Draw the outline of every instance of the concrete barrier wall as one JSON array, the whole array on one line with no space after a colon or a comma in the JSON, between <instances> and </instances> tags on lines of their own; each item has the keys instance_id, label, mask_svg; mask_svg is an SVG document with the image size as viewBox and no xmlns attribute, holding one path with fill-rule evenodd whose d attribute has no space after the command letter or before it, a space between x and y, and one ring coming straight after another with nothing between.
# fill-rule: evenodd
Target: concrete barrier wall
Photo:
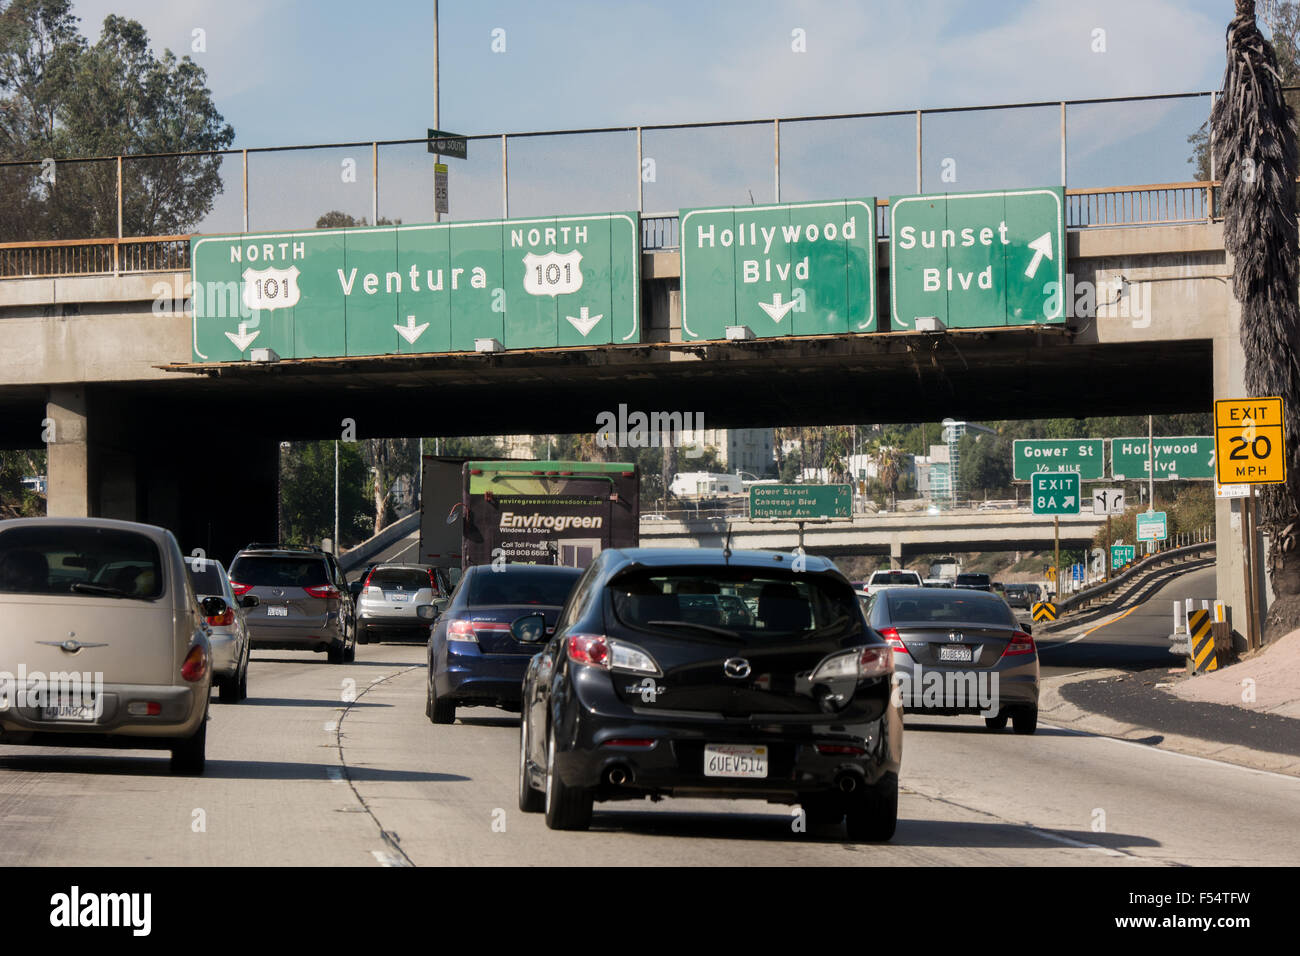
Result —
<instances>
[{"instance_id":1,"label":"concrete barrier wall","mask_svg":"<svg viewBox=\"0 0 1300 956\"><path fill-rule=\"evenodd\" d=\"M372 537L339 555L339 563L345 572L363 566L372 558L400 539L419 529L420 512L416 511L394 522Z\"/></svg>"}]
</instances>

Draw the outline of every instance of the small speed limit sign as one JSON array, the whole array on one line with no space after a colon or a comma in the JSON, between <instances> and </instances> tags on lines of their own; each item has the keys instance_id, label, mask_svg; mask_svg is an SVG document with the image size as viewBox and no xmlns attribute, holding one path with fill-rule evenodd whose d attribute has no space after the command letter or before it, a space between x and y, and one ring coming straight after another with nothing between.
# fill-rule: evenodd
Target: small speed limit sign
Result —
<instances>
[{"instance_id":1,"label":"small speed limit sign","mask_svg":"<svg viewBox=\"0 0 1300 956\"><path fill-rule=\"evenodd\" d=\"M1217 476L1219 484L1260 484L1283 483L1286 479L1286 460L1282 400L1277 397L1215 400L1215 456Z\"/></svg>"}]
</instances>

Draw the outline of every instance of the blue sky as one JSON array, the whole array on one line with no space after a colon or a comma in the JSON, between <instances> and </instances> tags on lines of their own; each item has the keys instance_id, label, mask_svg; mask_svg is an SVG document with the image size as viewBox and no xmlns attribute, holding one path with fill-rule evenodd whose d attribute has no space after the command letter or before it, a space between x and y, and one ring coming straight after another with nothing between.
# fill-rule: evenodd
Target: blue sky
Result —
<instances>
[{"instance_id":1,"label":"blue sky","mask_svg":"<svg viewBox=\"0 0 1300 956\"><path fill-rule=\"evenodd\" d=\"M691 0L441 1L442 129L468 134L743 119L1178 92L1216 88L1221 78L1231 0L1100 0L1089 2L955 0L754 2ZM244 147L415 137L433 123L433 3L341 0L82 0L73 6L91 37L111 11L141 21L156 48L188 53L206 69L215 101ZM1070 186L1191 179L1185 143L1209 102L1073 109L1070 118ZM783 130L783 199L910 192L914 184L910 118ZM636 208L635 144L629 136L511 142L510 214ZM1060 179L1055 110L927 118L924 164L927 188L937 188L941 161L955 159L959 186L986 188ZM650 136L645 154L657 159L656 179L645 186L647 211L711 202L771 201L771 129ZM369 152L270 158L251 177L250 202L262 201L253 228L302 225L327 192L330 206L368 215ZM501 214L499 144L473 143L468 164L451 160L453 218L485 218ZM381 214L426 220L426 159L417 147L381 158ZM359 166L359 184L340 183L337 170L350 157ZM193 51L195 29L204 30L205 51ZM229 207L211 225L231 228ZM806 52L795 52L796 31L803 31ZM1104 30L1105 52L1095 52L1097 30Z\"/></svg>"}]
</instances>

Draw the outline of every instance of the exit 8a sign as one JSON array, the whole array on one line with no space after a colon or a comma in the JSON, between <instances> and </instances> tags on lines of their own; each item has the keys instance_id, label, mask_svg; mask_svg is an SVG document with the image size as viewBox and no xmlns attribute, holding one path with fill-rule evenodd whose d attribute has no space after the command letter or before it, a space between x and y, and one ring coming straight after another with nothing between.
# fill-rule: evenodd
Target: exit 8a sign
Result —
<instances>
[{"instance_id":1,"label":"exit 8a sign","mask_svg":"<svg viewBox=\"0 0 1300 956\"><path fill-rule=\"evenodd\" d=\"M1262 484L1281 483L1286 480L1286 460L1282 400L1278 397L1215 400L1215 455L1217 475L1219 484Z\"/></svg>"},{"instance_id":2,"label":"exit 8a sign","mask_svg":"<svg viewBox=\"0 0 1300 956\"><path fill-rule=\"evenodd\" d=\"M917 317L936 317L949 328L978 328L1066 322L1064 299L1065 266L1064 191L1060 186L995 192L897 196L890 199L890 231L892 328L914 330Z\"/></svg>"},{"instance_id":3,"label":"exit 8a sign","mask_svg":"<svg viewBox=\"0 0 1300 956\"><path fill-rule=\"evenodd\" d=\"M1077 515L1080 511L1080 498L1081 480L1079 474L1070 472L1055 472L1053 473L1035 473L1031 479L1033 513L1037 515Z\"/></svg>"}]
</instances>

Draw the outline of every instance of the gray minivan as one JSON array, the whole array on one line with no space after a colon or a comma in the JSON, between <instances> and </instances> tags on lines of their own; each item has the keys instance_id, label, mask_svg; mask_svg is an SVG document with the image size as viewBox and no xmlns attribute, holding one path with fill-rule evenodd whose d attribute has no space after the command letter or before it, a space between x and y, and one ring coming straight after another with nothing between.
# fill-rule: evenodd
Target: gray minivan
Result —
<instances>
[{"instance_id":1,"label":"gray minivan","mask_svg":"<svg viewBox=\"0 0 1300 956\"><path fill-rule=\"evenodd\" d=\"M352 599L346 579L334 556L317 547L268 544L252 544L239 552L230 566L229 576L232 589L237 597L252 595L259 599L259 606L251 609L246 618L253 649L306 650L326 653L330 663L339 664L354 660L356 648Z\"/></svg>"}]
</instances>

